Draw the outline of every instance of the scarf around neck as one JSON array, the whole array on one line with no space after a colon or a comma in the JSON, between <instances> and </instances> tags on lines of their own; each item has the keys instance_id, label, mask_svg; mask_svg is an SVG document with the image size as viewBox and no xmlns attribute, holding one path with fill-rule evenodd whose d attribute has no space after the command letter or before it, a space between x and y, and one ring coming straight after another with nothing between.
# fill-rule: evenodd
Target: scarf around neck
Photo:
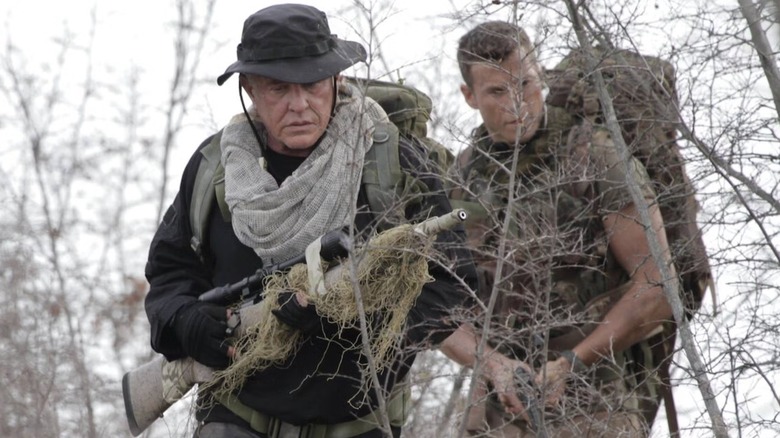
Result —
<instances>
[{"instance_id":1,"label":"scarf around neck","mask_svg":"<svg viewBox=\"0 0 780 438\"><path fill-rule=\"evenodd\" d=\"M386 114L376 102L361 95L356 88L345 84L340 86L337 104L326 132L315 149L293 173L279 185L266 169L262 153L249 123L243 113L234 116L223 130L221 141L221 160L225 170L225 199L231 212L234 232L240 241L253 249L266 265L284 261L302 253L312 241L329 231L349 225L353 220L362 174L365 153L373 144L372 137L375 124L389 121ZM257 121L258 131L265 132L264 127Z\"/></svg>"}]
</instances>

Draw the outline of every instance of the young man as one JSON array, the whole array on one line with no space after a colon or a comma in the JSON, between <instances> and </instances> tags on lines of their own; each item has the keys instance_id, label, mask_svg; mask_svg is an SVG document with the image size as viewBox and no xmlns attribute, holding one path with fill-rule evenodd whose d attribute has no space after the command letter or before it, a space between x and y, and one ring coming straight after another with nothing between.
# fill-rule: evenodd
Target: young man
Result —
<instances>
[{"instance_id":1,"label":"young man","mask_svg":"<svg viewBox=\"0 0 780 438\"><path fill-rule=\"evenodd\" d=\"M546 407L542 424L529 424L528 417L517 417L522 410L488 400L484 418L472 419L468 429L501 437L532 437L541 426L553 437L642 437L648 434L645 407L655 413L655 398L644 399L636 389L643 384L629 368L629 363L641 363L637 346L660 329L662 322L671 318L671 309L664 297L657 263L671 264L669 257L659 262L651 257L643 226L625 183L627 166L618 158L607 129L545 104L546 88L543 71L536 59L531 41L521 28L502 22L489 22L477 26L459 40L458 61L465 84L460 87L467 104L479 111L483 122L474 132L472 145L457 158L461 185L452 191L452 199L476 213L466 232L474 251L484 300L496 293L497 307L488 335L494 348L536 367L536 383L543 391ZM645 169L635 159L630 165L650 210L653 228L668 253L663 223ZM447 340L445 347L461 352L473 350L474 337L462 336Z\"/></svg>"},{"instance_id":2,"label":"young man","mask_svg":"<svg viewBox=\"0 0 780 438\"><path fill-rule=\"evenodd\" d=\"M339 81L340 72L367 57L363 46L331 35L325 14L310 6L286 4L264 8L246 19L236 61L217 80L221 86L234 72L254 105L237 116L222 130L220 144L225 186L224 200L231 211L227 222L214 202L210 212L204 241L197 254L190 246L193 234L190 214L196 175L204 158L200 151L211 142L208 138L191 158L182 176L180 190L152 241L146 273L151 286L145 305L151 325L153 348L171 360L187 356L216 369L228 367L235 352L226 333L226 307L197 301L197 296L217 285L233 284L264 266L301 254L312 241L329 231L353 225L360 235L370 233L383 211L371 211L361 179L367 151L378 143L373 134L377 126L388 122L387 116L375 102L362 96L359 90ZM196 438L301 436L305 437L386 437L377 419L380 397L386 397L393 436L399 436L408 404L398 397L388 396L408 372L418 348L434 346L454 330L450 312L469 298L464 285L475 284L475 270L468 251L464 249L463 229L441 232L435 246L445 263L430 263L429 272L435 281L426 283L407 319L408 330L402 334L401 349L377 377L384 391L374 391L362 372L368 359L362 354L359 330L343 330L319 316L313 306L288 297L273 314L285 324L305 333L305 343L283 363L251 374L230 403L198 404ZM406 221L415 221L451 211L440 181L424 170L417 145L401 138L398 145L401 169L425 186L419 202L409 203L404 210Z\"/></svg>"}]
</instances>

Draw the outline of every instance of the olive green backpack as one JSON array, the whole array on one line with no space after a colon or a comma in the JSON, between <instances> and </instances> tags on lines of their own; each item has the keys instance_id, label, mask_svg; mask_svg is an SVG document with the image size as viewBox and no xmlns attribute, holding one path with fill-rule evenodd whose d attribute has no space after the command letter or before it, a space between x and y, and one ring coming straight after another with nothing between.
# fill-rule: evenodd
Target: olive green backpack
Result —
<instances>
[{"instance_id":1,"label":"olive green backpack","mask_svg":"<svg viewBox=\"0 0 780 438\"><path fill-rule=\"evenodd\" d=\"M685 163L677 140L680 121L674 67L666 60L630 51L597 47L594 52L597 59L597 67L604 79L626 144L633 155L643 163L654 186L675 267L679 276L686 316L690 318L700 307L705 293L708 288L714 299L714 283L701 231L697 223L698 204L695 198L695 190L685 170ZM573 50L555 68L545 71L550 91L546 104L566 109L572 114L597 124L606 124L591 72L587 67L586 56L583 50ZM662 338L649 343L653 351L647 352L648 342L632 346L637 372L641 374L650 366L657 369L663 385L659 388L646 387L649 398L664 398L671 434L678 431L668 373L676 332L674 323L667 323ZM646 410L648 422L652 422L656 412L651 408Z\"/></svg>"},{"instance_id":2,"label":"olive green backpack","mask_svg":"<svg viewBox=\"0 0 780 438\"><path fill-rule=\"evenodd\" d=\"M707 287L711 287L712 275L701 232L697 223L698 204L695 198L695 190L685 170L685 162L677 141L677 129L680 123L674 66L667 61L657 57L642 55L626 50L596 48L597 66L605 80L625 142L631 152L646 168L656 192L670 247L681 282L686 313L689 317L699 309ZM572 113L601 125L605 124L592 77L586 66L584 51L574 49L554 68L546 71L550 91L547 101L548 105L566 108Z\"/></svg>"},{"instance_id":3,"label":"olive green backpack","mask_svg":"<svg viewBox=\"0 0 780 438\"><path fill-rule=\"evenodd\" d=\"M399 135L425 146L428 163L435 169L445 169L455 158L444 146L427 136L427 126L432 110L432 101L427 95L413 87L401 84L369 79L347 78L349 83L364 91L365 95L378 102L393 123L377 126L373 138L374 143L367 153L362 177L362 183L370 208L381 228L390 226L403 217L403 204L399 201L420 190L419 182L408 176L401 168L399 160ZM203 259L204 241L211 209L216 200L224 220L230 222L231 215L225 200L224 171L220 161L221 130L211 138L207 146L201 149L202 159L196 175L189 214L192 233L191 248Z\"/></svg>"}]
</instances>

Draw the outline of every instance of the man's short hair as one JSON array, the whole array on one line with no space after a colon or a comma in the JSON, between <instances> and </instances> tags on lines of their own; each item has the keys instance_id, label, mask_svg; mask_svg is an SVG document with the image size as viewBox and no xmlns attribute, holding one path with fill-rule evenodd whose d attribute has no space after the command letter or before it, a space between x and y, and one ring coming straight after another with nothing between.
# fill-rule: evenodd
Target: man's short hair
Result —
<instances>
[{"instance_id":1,"label":"man's short hair","mask_svg":"<svg viewBox=\"0 0 780 438\"><path fill-rule=\"evenodd\" d=\"M536 63L532 42L526 33L521 27L502 21L489 21L475 27L460 38L457 55L458 64L463 78L467 86L472 87L471 65L482 62L491 62L500 63L517 49L522 48L524 52L522 56L530 57L530 61Z\"/></svg>"}]
</instances>

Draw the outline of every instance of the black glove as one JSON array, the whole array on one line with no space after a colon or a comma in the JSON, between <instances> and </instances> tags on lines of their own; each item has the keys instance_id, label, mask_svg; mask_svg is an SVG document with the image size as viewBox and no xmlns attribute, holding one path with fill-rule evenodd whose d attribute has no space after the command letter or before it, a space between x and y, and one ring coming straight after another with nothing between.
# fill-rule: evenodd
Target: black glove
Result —
<instances>
[{"instance_id":1,"label":"black glove","mask_svg":"<svg viewBox=\"0 0 780 438\"><path fill-rule=\"evenodd\" d=\"M225 307L200 301L196 301L178 310L175 320L175 331L178 339L185 353L190 357L202 364L214 368L226 368L229 364L228 349L230 345L227 339L227 312Z\"/></svg>"},{"instance_id":2,"label":"black glove","mask_svg":"<svg viewBox=\"0 0 780 438\"><path fill-rule=\"evenodd\" d=\"M321 325L320 319L313 305L301 306L295 296L295 293L290 291L284 291L279 293L277 301L281 308L272 310L273 315L281 322L292 328L298 329L305 334L309 335L314 334Z\"/></svg>"}]
</instances>

